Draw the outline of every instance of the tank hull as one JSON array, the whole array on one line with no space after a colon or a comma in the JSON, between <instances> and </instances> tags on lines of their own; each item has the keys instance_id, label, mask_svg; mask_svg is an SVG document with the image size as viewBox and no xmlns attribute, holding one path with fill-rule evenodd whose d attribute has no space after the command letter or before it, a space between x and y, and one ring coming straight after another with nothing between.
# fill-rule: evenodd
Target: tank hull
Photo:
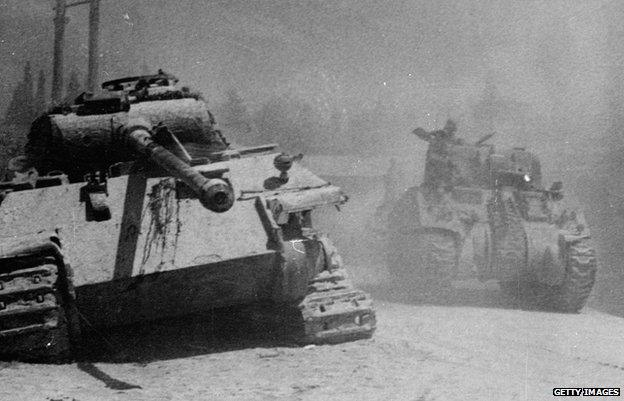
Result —
<instances>
[{"instance_id":1,"label":"tank hull","mask_svg":"<svg viewBox=\"0 0 624 401\"><path fill-rule=\"evenodd\" d=\"M26 183L18 180L0 183L0 357L59 360L75 351L82 330L190 314L225 306L277 304L281 312L295 311L301 341L309 343L332 343L371 337L375 329L375 314L369 295L353 288L339 256L328 238L313 227L312 212L318 208L342 205L348 200L340 189L323 180L297 163L303 155L268 154L276 145L234 149L221 134L201 95L176 86L177 78L160 71L156 75L124 78L103 84L106 93L80 95L73 104L56 107L33 122L24 151L33 174Z\"/></svg>"},{"instance_id":2,"label":"tank hull","mask_svg":"<svg viewBox=\"0 0 624 401\"><path fill-rule=\"evenodd\" d=\"M76 288L77 305L81 314L91 327L103 327L134 323L203 312L216 308L272 301L275 283L280 281L279 256L276 252L270 251L263 254L232 260L136 276L129 278L84 285Z\"/></svg>"},{"instance_id":3,"label":"tank hull","mask_svg":"<svg viewBox=\"0 0 624 401\"><path fill-rule=\"evenodd\" d=\"M235 159L192 167L204 176L222 175L235 189L236 202L226 213L216 213L203 206L195 194L180 180L166 176L152 165L136 161L129 174L107 179L103 187L98 187L98 207L109 211L104 217L95 219L89 209L90 184L83 182L7 193L0 208L0 245L43 232L62 249L62 261L57 261L60 270L71 271L72 296L59 292L54 308L61 310L65 306L61 299L70 298L80 318L82 330L133 323L198 313L221 307L272 304L301 311L303 342L325 343L370 337L375 329L374 311L367 295L353 288L344 273L323 277L322 272L343 272L342 264L329 240L310 226L311 212L318 207L342 204L347 199L340 190L298 165L292 165L288 180L276 187L265 184L275 182L279 173L273 166L275 154ZM0 248L0 262L7 260L4 268L10 271L18 259L39 252L25 241L21 251L9 253ZM4 317L0 306L0 353L16 348L3 340ZM28 352L37 341L27 339L18 351ZM21 332L15 320L10 320L13 334ZM19 296L30 297L31 289L22 290ZM32 313L21 321L39 319ZM9 294L13 299L9 302L24 302ZM0 302L3 294L0 286Z\"/></svg>"},{"instance_id":4,"label":"tank hull","mask_svg":"<svg viewBox=\"0 0 624 401\"><path fill-rule=\"evenodd\" d=\"M145 170L139 166L131 174L109 179L107 183L106 203L110 212L110 219L102 221L88 221L87 206L80 192L86 183L80 183L9 193L3 201L0 213L1 238L13 238L43 231L56 231L63 244L64 251L75 272L74 283L76 287L91 285L230 260L235 260L266 253L273 234L265 219L266 208L258 208L257 200L273 194L263 189L262 182L276 173L272 165L272 154L196 167L197 171L207 174L213 171L229 170L229 179L237 190L237 202L228 213L213 213L202 206L198 199L179 182L172 178L159 176L157 171ZM277 192L296 193L300 187L325 187L327 183L297 165L291 172L291 180Z\"/></svg>"}]
</instances>

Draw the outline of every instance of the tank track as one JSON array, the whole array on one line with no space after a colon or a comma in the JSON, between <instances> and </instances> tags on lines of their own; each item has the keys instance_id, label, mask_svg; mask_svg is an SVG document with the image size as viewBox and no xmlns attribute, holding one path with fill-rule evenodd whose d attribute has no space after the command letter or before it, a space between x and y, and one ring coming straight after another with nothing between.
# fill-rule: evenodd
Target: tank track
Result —
<instances>
[{"instance_id":1,"label":"tank track","mask_svg":"<svg viewBox=\"0 0 624 401\"><path fill-rule=\"evenodd\" d=\"M564 279L562 284L555 289L554 294L554 303L558 310L569 312L578 312L584 305L591 292L594 284L597 267L595 252L588 238L572 239L566 243L566 270Z\"/></svg>"},{"instance_id":2,"label":"tank track","mask_svg":"<svg viewBox=\"0 0 624 401\"><path fill-rule=\"evenodd\" d=\"M71 358L72 341L76 339L78 330L76 320L69 317L76 317L73 290L66 267L59 259L49 252L43 251L41 247L34 247L18 254L0 256L0 356L4 359L14 359L45 362L62 362Z\"/></svg>"},{"instance_id":3,"label":"tank track","mask_svg":"<svg viewBox=\"0 0 624 401\"><path fill-rule=\"evenodd\" d=\"M315 344L328 344L345 342L372 337L376 327L376 319L372 301L369 295L355 288L347 276L346 270L342 266L342 261L335 248L326 240L321 239L326 259L326 265L329 269L323 271L311 280L308 287L308 293L300 303L298 307L303 319L304 330L301 342Z\"/></svg>"},{"instance_id":4,"label":"tank track","mask_svg":"<svg viewBox=\"0 0 624 401\"><path fill-rule=\"evenodd\" d=\"M566 270L562 284L554 287L532 282L529 277L522 276L526 262L526 237L519 211L511 198L505 199L497 194L491 203L490 213L495 249L495 266L504 270L498 272L498 277L507 278L500 281L500 285L502 289L521 298L529 298L539 306L563 312L577 312L583 307L593 288L597 266L594 250L588 238L571 237L565 244L564 255Z\"/></svg>"},{"instance_id":5,"label":"tank track","mask_svg":"<svg viewBox=\"0 0 624 401\"><path fill-rule=\"evenodd\" d=\"M397 227L401 226L401 219L410 219L419 213L417 203L419 187L414 187L404 194L390 214L389 226L390 232L386 249L386 260L393 273L393 278L399 287L403 287L408 282L418 287L421 292L432 290L439 292L440 288L448 286L450 282L458 274L459 246L454 235L444 229L422 227L418 218L413 229L419 234L414 242L412 234L408 240ZM408 217L404 213L413 215Z\"/></svg>"}]
</instances>

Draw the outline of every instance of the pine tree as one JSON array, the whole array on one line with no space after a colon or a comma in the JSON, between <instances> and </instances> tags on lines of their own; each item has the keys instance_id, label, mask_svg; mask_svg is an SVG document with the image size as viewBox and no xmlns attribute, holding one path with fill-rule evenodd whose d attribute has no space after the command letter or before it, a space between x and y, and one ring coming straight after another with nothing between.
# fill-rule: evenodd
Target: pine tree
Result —
<instances>
[{"instance_id":1,"label":"pine tree","mask_svg":"<svg viewBox=\"0 0 624 401\"><path fill-rule=\"evenodd\" d=\"M257 112L255 116L255 123L258 128L258 143L278 142L283 149L289 150L289 144L286 143L290 133L288 116L289 112L287 105L289 103L282 97L274 97L267 100Z\"/></svg>"},{"instance_id":2,"label":"pine tree","mask_svg":"<svg viewBox=\"0 0 624 401\"><path fill-rule=\"evenodd\" d=\"M23 79L25 94L25 104L30 113L31 116L33 107L34 99L33 95L34 85L30 62L28 61L25 66L24 73L24 79Z\"/></svg>"},{"instance_id":3,"label":"pine tree","mask_svg":"<svg viewBox=\"0 0 624 401\"><path fill-rule=\"evenodd\" d=\"M35 117L45 112L47 100L46 97L46 77L44 71L40 69L38 80L37 90L35 95L33 111L35 115Z\"/></svg>"},{"instance_id":4,"label":"pine tree","mask_svg":"<svg viewBox=\"0 0 624 401\"><path fill-rule=\"evenodd\" d=\"M83 87L80 82L80 78L78 73L74 70L71 71L66 91L66 97L69 101L73 101L78 95L83 92Z\"/></svg>"},{"instance_id":5,"label":"pine tree","mask_svg":"<svg viewBox=\"0 0 624 401\"><path fill-rule=\"evenodd\" d=\"M150 68L145 60L143 60L141 66L141 75L147 75L155 73L150 69Z\"/></svg>"},{"instance_id":6,"label":"pine tree","mask_svg":"<svg viewBox=\"0 0 624 401\"><path fill-rule=\"evenodd\" d=\"M15 89L5 117L5 123L9 124L25 126L29 125L32 121L33 111L33 85L30 62L27 62L24 69L24 76L22 81L18 83Z\"/></svg>"},{"instance_id":7,"label":"pine tree","mask_svg":"<svg viewBox=\"0 0 624 401\"><path fill-rule=\"evenodd\" d=\"M245 103L243 99L235 89L229 89L226 94L226 102L222 105L220 115L220 125L226 129L234 131L238 133L246 134L252 131L251 117L248 111Z\"/></svg>"},{"instance_id":8,"label":"pine tree","mask_svg":"<svg viewBox=\"0 0 624 401\"><path fill-rule=\"evenodd\" d=\"M255 121L257 128L257 136L261 143L277 142L283 150L293 153L309 153L324 150L332 143L327 137L322 117L316 108L307 102L290 95L285 94L278 97L272 98L265 102L255 115Z\"/></svg>"}]
</instances>

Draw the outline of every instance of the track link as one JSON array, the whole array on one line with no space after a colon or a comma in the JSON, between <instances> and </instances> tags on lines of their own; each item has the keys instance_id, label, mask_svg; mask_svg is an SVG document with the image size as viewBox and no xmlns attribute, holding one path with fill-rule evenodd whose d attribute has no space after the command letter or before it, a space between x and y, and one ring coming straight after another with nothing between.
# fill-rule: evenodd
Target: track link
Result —
<instances>
[{"instance_id":1,"label":"track link","mask_svg":"<svg viewBox=\"0 0 624 401\"><path fill-rule=\"evenodd\" d=\"M340 268L330 271L323 271L310 282L308 294L299 305L304 324L304 333L303 342L316 344L345 342L360 339L369 338L373 335L376 325L376 319L372 301L369 295L354 288L344 269Z\"/></svg>"},{"instance_id":2,"label":"track link","mask_svg":"<svg viewBox=\"0 0 624 401\"><path fill-rule=\"evenodd\" d=\"M376 319L372 300L369 295L359 290L355 289L342 264L342 260L335 247L328 238L322 236L318 238L322 246L325 260L324 264L326 268L309 282L307 294L298 306L303 320L304 329L302 341L306 343L318 344L347 342L372 337L376 327Z\"/></svg>"},{"instance_id":3,"label":"track link","mask_svg":"<svg viewBox=\"0 0 624 401\"><path fill-rule=\"evenodd\" d=\"M32 253L25 251L20 255L13 255L0 259L0 356L4 359L12 359L44 361L62 361L68 359L71 353L71 324L67 317L73 293L64 266L59 266L59 259L34 247Z\"/></svg>"}]
</instances>

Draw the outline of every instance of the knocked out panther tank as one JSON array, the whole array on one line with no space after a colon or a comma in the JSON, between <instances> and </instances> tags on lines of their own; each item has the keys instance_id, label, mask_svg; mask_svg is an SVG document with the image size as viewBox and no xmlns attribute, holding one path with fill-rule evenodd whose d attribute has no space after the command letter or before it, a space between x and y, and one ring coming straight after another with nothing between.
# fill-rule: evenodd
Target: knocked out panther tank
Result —
<instances>
[{"instance_id":1,"label":"knocked out panther tank","mask_svg":"<svg viewBox=\"0 0 624 401\"><path fill-rule=\"evenodd\" d=\"M233 149L217 129L202 97L178 86L176 77L160 72L156 75L127 78L104 83L102 96L81 95L74 104L58 108L34 121L26 148L27 159L39 174L0 185L0 355L4 358L53 360L72 356L82 331L132 323L238 305L255 305L267 312L287 315L294 311L294 332L303 343L334 343L370 337L375 329L375 315L369 295L353 288L332 242L312 226L312 210L344 204L347 198L342 191L296 163L298 158L272 152L276 145Z\"/></svg>"},{"instance_id":2,"label":"knocked out panther tank","mask_svg":"<svg viewBox=\"0 0 624 401\"><path fill-rule=\"evenodd\" d=\"M408 189L393 206L388 219L389 228L388 261L396 276L403 280L411 280L421 288L436 288L453 280L477 277L480 281L497 280L503 289L517 296L534 298L550 309L575 312L583 307L593 287L597 266L588 228L582 213L565 208L561 182L555 182L549 190L542 186L540 162L535 155L521 148L498 150L485 142L493 135L487 135L473 145L455 138L455 126L451 120L443 130L428 132L420 128L413 131L417 136L429 142L423 183L419 186Z\"/></svg>"}]
</instances>

